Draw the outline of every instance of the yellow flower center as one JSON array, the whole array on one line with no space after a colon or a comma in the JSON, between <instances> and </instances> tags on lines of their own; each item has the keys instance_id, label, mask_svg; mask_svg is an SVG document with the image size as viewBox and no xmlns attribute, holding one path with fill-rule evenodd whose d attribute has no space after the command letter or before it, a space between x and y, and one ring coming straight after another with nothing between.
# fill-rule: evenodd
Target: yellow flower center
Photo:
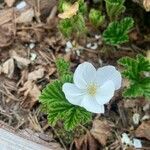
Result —
<instances>
[{"instance_id":1,"label":"yellow flower center","mask_svg":"<svg viewBox=\"0 0 150 150\"><path fill-rule=\"evenodd\" d=\"M88 94L92 96L96 95L97 90L97 86L94 84L90 84L87 89Z\"/></svg>"}]
</instances>

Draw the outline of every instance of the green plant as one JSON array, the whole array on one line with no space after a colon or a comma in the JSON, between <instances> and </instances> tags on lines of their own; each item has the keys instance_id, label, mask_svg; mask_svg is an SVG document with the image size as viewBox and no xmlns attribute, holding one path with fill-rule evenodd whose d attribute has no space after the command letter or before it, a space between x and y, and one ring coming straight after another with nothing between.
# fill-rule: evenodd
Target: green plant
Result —
<instances>
[{"instance_id":1,"label":"green plant","mask_svg":"<svg viewBox=\"0 0 150 150\"><path fill-rule=\"evenodd\" d=\"M62 58L58 58L56 61L56 65L59 76L59 77L63 77L65 75L71 75L72 73L70 71L70 63L66 61Z\"/></svg>"},{"instance_id":2,"label":"green plant","mask_svg":"<svg viewBox=\"0 0 150 150\"><path fill-rule=\"evenodd\" d=\"M63 0L61 0L59 4L59 8L60 12L64 12L64 14L62 13L60 18L62 19L59 22L58 27L61 32L64 36L68 38L69 36L70 38L72 34L75 33L78 35L83 34L86 30L85 22L84 17L85 13L86 15L87 10L87 6L85 2L83 1L85 0L80 0L72 5L72 4Z\"/></svg>"},{"instance_id":3,"label":"green plant","mask_svg":"<svg viewBox=\"0 0 150 150\"><path fill-rule=\"evenodd\" d=\"M124 77L128 78L130 82L130 86L124 90L123 95L125 97L129 97L133 98L140 97L144 96L144 97L149 99L150 97L150 73L149 75L150 69L150 61L148 61L148 59L141 55L137 55L136 59L134 59L129 57L125 57L121 58L118 62L119 64L125 67L125 69L122 73Z\"/></svg>"},{"instance_id":4,"label":"green plant","mask_svg":"<svg viewBox=\"0 0 150 150\"><path fill-rule=\"evenodd\" d=\"M128 34L132 27L133 27L134 23L133 19L131 17L127 17L125 18L120 21L115 21L109 24L107 28L103 33L103 38L106 44L113 45L115 46L123 43L128 42L129 39Z\"/></svg>"},{"instance_id":5,"label":"green plant","mask_svg":"<svg viewBox=\"0 0 150 150\"><path fill-rule=\"evenodd\" d=\"M73 22L69 19L64 19L66 20L60 20L58 26L58 27L62 34L66 37L70 37L73 31L72 24L73 26Z\"/></svg>"},{"instance_id":6,"label":"green plant","mask_svg":"<svg viewBox=\"0 0 150 150\"><path fill-rule=\"evenodd\" d=\"M72 34L75 33L78 35L80 35L80 34L85 32L86 30L86 28L83 16L80 14L77 15L73 17L68 19L69 18L62 20L60 20L58 26L59 29L64 36L68 38L69 36L70 38Z\"/></svg>"},{"instance_id":7,"label":"green plant","mask_svg":"<svg viewBox=\"0 0 150 150\"><path fill-rule=\"evenodd\" d=\"M95 9L91 9L89 15L89 19L92 24L96 27L100 27L98 26L102 25L103 21L104 23L105 18L106 17L102 15L101 12L101 11Z\"/></svg>"},{"instance_id":8,"label":"green plant","mask_svg":"<svg viewBox=\"0 0 150 150\"><path fill-rule=\"evenodd\" d=\"M80 14L85 15L87 14L87 5L84 0L78 0L79 6L79 10Z\"/></svg>"},{"instance_id":9,"label":"green plant","mask_svg":"<svg viewBox=\"0 0 150 150\"><path fill-rule=\"evenodd\" d=\"M106 4L106 10L108 15L110 19L110 21L116 21L114 20L118 19L119 15L125 11L125 7L124 4L125 0L105 0Z\"/></svg>"},{"instance_id":10,"label":"green plant","mask_svg":"<svg viewBox=\"0 0 150 150\"><path fill-rule=\"evenodd\" d=\"M59 0L58 7L59 12L63 12L64 11L68 8L69 8L71 4L68 2L63 0Z\"/></svg>"},{"instance_id":11,"label":"green plant","mask_svg":"<svg viewBox=\"0 0 150 150\"><path fill-rule=\"evenodd\" d=\"M62 90L62 85L67 82L72 82L72 76L69 69L69 63L68 63L61 59L59 59L56 63L57 68L60 76L60 79L53 82L47 85L46 88L44 88L40 97L38 98L41 100L39 100L43 107L43 110L47 113L48 117L48 121L53 127L57 122L58 121L63 121L65 130L72 130L78 126L80 124L84 124L90 121L92 116L92 114L91 113L86 111L84 108L70 104L66 98Z\"/></svg>"}]
</instances>

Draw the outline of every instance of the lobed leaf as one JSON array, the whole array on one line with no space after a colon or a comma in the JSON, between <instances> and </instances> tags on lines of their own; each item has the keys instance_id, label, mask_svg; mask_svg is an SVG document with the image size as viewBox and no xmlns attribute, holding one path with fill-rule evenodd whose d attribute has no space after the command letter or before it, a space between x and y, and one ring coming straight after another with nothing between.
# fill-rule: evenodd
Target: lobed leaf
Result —
<instances>
[{"instance_id":1,"label":"lobed leaf","mask_svg":"<svg viewBox=\"0 0 150 150\"><path fill-rule=\"evenodd\" d=\"M110 21L114 21L117 20L121 13L123 13L125 11L125 7L124 4L125 0L105 0L106 4L106 10L108 15L110 19Z\"/></svg>"},{"instance_id":2,"label":"lobed leaf","mask_svg":"<svg viewBox=\"0 0 150 150\"><path fill-rule=\"evenodd\" d=\"M91 9L89 15L89 19L92 24L96 27L98 27L104 22L105 18L106 17L102 15L101 12L101 11L95 9Z\"/></svg>"},{"instance_id":3,"label":"lobed leaf","mask_svg":"<svg viewBox=\"0 0 150 150\"><path fill-rule=\"evenodd\" d=\"M128 17L125 18L120 21L115 21L109 24L107 28L103 33L103 38L106 44L112 45L116 46L114 45L118 45L129 41L128 34L130 30L133 26L134 22L132 18Z\"/></svg>"},{"instance_id":4,"label":"lobed leaf","mask_svg":"<svg viewBox=\"0 0 150 150\"><path fill-rule=\"evenodd\" d=\"M68 102L62 90L62 86L64 83L72 81L72 76L70 75L65 75L60 79L62 80L57 80L52 83L48 84L43 90L41 95L39 98L42 105L47 109L46 111L48 115L48 121L53 127L57 122L58 121L62 120L64 124L64 128L67 130L71 130L78 126L80 124L84 124L91 120L91 113L86 111L85 109L78 106L73 105Z\"/></svg>"},{"instance_id":5,"label":"lobed leaf","mask_svg":"<svg viewBox=\"0 0 150 150\"><path fill-rule=\"evenodd\" d=\"M129 57L125 57L121 58L118 62L119 64L125 67L124 71L121 73L125 76L124 77L128 78L130 82L130 86L129 87L125 89L124 94L123 92L124 97L134 97L132 98L144 96L146 98L150 99L150 78L149 74L150 70L150 63L145 57L141 55L137 55L136 59L131 58Z\"/></svg>"}]
</instances>

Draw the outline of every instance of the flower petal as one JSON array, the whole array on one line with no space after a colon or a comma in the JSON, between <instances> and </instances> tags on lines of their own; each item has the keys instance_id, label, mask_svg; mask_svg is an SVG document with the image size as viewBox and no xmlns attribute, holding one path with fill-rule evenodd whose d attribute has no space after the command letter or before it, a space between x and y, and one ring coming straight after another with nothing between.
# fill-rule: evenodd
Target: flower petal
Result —
<instances>
[{"instance_id":1,"label":"flower petal","mask_svg":"<svg viewBox=\"0 0 150 150\"><path fill-rule=\"evenodd\" d=\"M104 106L103 105L99 105L95 99L95 97L92 97L87 95L85 96L84 97L84 98L80 106L83 107L88 111L94 113L104 113Z\"/></svg>"},{"instance_id":2,"label":"flower petal","mask_svg":"<svg viewBox=\"0 0 150 150\"><path fill-rule=\"evenodd\" d=\"M99 85L103 85L106 81L111 80L112 80L115 86L115 90L119 89L121 87L121 83L122 79L121 74L120 72L116 70L114 66L104 66L106 67L99 68L97 71L96 80Z\"/></svg>"},{"instance_id":3,"label":"flower petal","mask_svg":"<svg viewBox=\"0 0 150 150\"><path fill-rule=\"evenodd\" d=\"M99 88L95 97L97 102L99 105L103 105L109 102L114 95L115 89L114 83L112 81L108 81L105 83Z\"/></svg>"},{"instance_id":4,"label":"flower petal","mask_svg":"<svg viewBox=\"0 0 150 150\"><path fill-rule=\"evenodd\" d=\"M65 83L62 88L63 91L67 100L72 104L75 105L80 105L84 97L85 93L85 91L81 89L79 89L79 88L74 85L76 84L69 83Z\"/></svg>"},{"instance_id":5,"label":"flower petal","mask_svg":"<svg viewBox=\"0 0 150 150\"><path fill-rule=\"evenodd\" d=\"M92 64L88 62L83 62L85 63L80 64L75 71L74 76L74 82L77 87L81 89L85 89L88 83L92 82L93 81L94 81L96 73L96 69L95 68Z\"/></svg>"}]
</instances>

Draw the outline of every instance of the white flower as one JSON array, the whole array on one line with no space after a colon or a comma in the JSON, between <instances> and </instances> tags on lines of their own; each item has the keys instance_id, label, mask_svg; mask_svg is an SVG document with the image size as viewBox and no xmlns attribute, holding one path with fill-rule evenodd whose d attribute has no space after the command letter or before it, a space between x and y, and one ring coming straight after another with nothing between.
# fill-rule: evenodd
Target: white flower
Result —
<instances>
[{"instance_id":1,"label":"white flower","mask_svg":"<svg viewBox=\"0 0 150 150\"><path fill-rule=\"evenodd\" d=\"M83 107L88 111L95 113L104 113L104 104L108 103L110 100L114 95L115 90L119 89L121 86L121 80L122 80L120 72L115 69L115 67L111 66L107 66L100 68L97 71L95 68L92 64L88 62L83 62L85 63L80 64L75 71L73 78L74 82L75 83L66 83L64 84L62 89L64 93L66 98L71 104L76 105Z\"/></svg>"}]
</instances>

